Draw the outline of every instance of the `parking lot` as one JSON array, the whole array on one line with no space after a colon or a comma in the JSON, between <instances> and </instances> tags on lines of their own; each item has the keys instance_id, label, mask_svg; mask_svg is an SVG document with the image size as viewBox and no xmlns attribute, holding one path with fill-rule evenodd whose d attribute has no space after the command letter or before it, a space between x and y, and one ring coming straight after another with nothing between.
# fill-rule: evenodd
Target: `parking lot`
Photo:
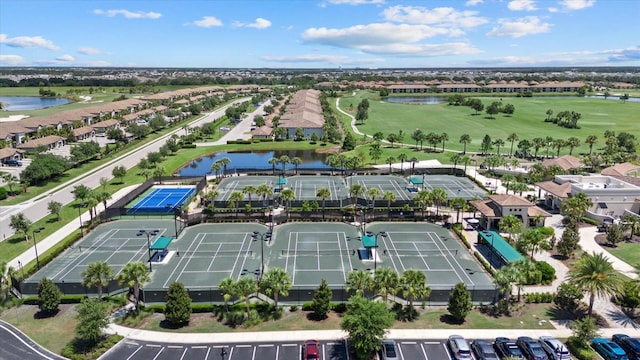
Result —
<instances>
[{"instance_id":1,"label":"parking lot","mask_svg":"<svg viewBox=\"0 0 640 360\"><path fill-rule=\"evenodd\" d=\"M144 359L165 360L183 359L208 360L272 360L281 360L302 359L302 342L262 343L210 344L177 344L155 343L125 339L99 359L104 360L140 360ZM447 360L451 359L444 340L407 339L397 341L399 360ZM320 341L321 359L328 360L346 360L353 358L347 355L345 342L340 340Z\"/></svg>"}]
</instances>

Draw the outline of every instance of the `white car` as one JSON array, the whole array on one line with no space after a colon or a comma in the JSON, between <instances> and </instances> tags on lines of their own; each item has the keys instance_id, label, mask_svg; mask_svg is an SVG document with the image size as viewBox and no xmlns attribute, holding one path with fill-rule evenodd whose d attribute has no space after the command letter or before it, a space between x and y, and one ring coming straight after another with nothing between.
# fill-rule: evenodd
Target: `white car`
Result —
<instances>
[{"instance_id":1,"label":"white car","mask_svg":"<svg viewBox=\"0 0 640 360\"><path fill-rule=\"evenodd\" d=\"M567 348L563 343L556 339L550 336L543 336L538 339L541 345L551 360L571 360L570 354Z\"/></svg>"},{"instance_id":2,"label":"white car","mask_svg":"<svg viewBox=\"0 0 640 360\"><path fill-rule=\"evenodd\" d=\"M397 346L394 340L383 340L382 345L381 351L382 357L383 360L395 360L399 359L399 357L397 351Z\"/></svg>"}]
</instances>

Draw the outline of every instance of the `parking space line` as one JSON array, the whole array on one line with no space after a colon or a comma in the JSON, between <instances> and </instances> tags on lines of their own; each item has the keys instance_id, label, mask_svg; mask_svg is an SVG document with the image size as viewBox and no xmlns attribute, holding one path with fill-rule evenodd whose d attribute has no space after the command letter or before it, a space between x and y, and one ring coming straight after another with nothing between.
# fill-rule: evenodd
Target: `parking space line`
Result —
<instances>
[{"instance_id":1,"label":"parking space line","mask_svg":"<svg viewBox=\"0 0 640 360\"><path fill-rule=\"evenodd\" d=\"M253 347L253 345L248 345L240 344L236 344L238 345L234 345L239 348L244 348Z\"/></svg>"},{"instance_id":2,"label":"parking space line","mask_svg":"<svg viewBox=\"0 0 640 360\"><path fill-rule=\"evenodd\" d=\"M162 345L156 344L146 344L147 347L157 348L162 347Z\"/></svg>"},{"instance_id":3,"label":"parking space line","mask_svg":"<svg viewBox=\"0 0 640 360\"><path fill-rule=\"evenodd\" d=\"M208 348L207 351L207 352L204 359L207 360L209 357L210 351L211 353L211 349L212 348L206 347Z\"/></svg>"},{"instance_id":4,"label":"parking space line","mask_svg":"<svg viewBox=\"0 0 640 360\"><path fill-rule=\"evenodd\" d=\"M257 347L253 347L252 360L255 360L255 358Z\"/></svg>"},{"instance_id":5,"label":"parking space line","mask_svg":"<svg viewBox=\"0 0 640 360\"><path fill-rule=\"evenodd\" d=\"M199 346L195 345L197 346L191 346L192 349L201 349L208 348L208 346Z\"/></svg>"},{"instance_id":6,"label":"parking space line","mask_svg":"<svg viewBox=\"0 0 640 360\"><path fill-rule=\"evenodd\" d=\"M154 360L156 360L164 350L165 349L163 346L153 359Z\"/></svg>"},{"instance_id":7,"label":"parking space line","mask_svg":"<svg viewBox=\"0 0 640 360\"><path fill-rule=\"evenodd\" d=\"M172 349L182 349L183 347L184 346L174 345L168 345L167 348Z\"/></svg>"},{"instance_id":8,"label":"parking space line","mask_svg":"<svg viewBox=\"0 0 640 360\"><path fill-rule=\"evenodd\" d=\"M404 360L404 356L402 351L401 346L397 346L398 353L400 354L400 358L403 360ZM381 351L385 351L384 349Z\"/></svg>"},{"instance_id":9,"label":"parking space line","mask_svg":"<svg viewBox=\"0 0 640 360\"><path fill-rule=\"evenodd\" d=\"M273 347L276 345L274 344L259 344L258 347Z\"/></svg>"},{"instance_id":10,"label":"parking space line","mask_svg":"<svg viewBox=\"0 0 640 360\"><path fill-rule=\"evenodd\" d=\"M129 360L134 357L135 354L143 348L141 345L140 347L137 347L139 348L135 350L126 360Z\"/></svg>"},{"instance_id":11,"label":"parking space line","mask_svg":"<svg viewBox=\"0 0 640 360\"><path fill-rule=\"evenodd\" d=\"M184 350L182 356L181 355L180 360L183 360L184 359L186 354L188 350L188 348L184 348Z\"/></svg>"},{"instance_id":12,"label":"parking space line","mask_svg":"<svg viewBox=\"0 0 640 360\"><path fill-rule=\"evenodd\" d=\"M424 356L426 360L428 360L428 356L427 355L425 347L424 349L424 344L420 344L420 346L422 350ZM437 341L436 344L438 344Z\"/></svg>"}]
</instances>

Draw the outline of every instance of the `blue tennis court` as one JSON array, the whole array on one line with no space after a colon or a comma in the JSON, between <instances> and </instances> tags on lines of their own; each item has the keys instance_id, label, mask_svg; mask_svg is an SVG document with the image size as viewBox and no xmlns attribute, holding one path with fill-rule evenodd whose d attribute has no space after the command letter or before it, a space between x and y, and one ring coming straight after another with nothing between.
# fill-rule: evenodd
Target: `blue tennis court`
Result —
<instances>
[{"instance_id":1,"label":"blue tennis court","mask_svg":"<svg viewBox=\"0 0 640 360\"><path fill-rule=\"evenodd\" d=\"M129 214L146 213L172 213L176 207L178 207L188 201L195 191L195 187L191 186L187 187L182 186L178 187L154 187L151 192L147 194L133 205L128 211Z\"/></svg>"}]
</instances>

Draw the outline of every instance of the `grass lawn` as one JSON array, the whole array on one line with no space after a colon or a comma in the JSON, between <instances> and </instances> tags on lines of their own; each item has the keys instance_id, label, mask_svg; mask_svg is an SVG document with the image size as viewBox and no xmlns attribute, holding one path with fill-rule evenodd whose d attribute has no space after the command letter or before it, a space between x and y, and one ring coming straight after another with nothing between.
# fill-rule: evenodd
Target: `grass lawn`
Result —
<instances>
[{"instance_id":1,"label":"grass lawn","mask_svg":"<svg viewBox=\"0 0 640 360\"><path fill-rule=\"evenodd\" d=\"M616 133L623 132L637 134L636 114L640 112L640 103L574 97L570 96L558 97L543 96L530 98L503 98L503 104L513 104L515 108L514 116L496 115L494 119L489 119L484 111L475 116L474 110L462 106L454 107L446 104L428 105L415 105L397 104L380 101L377 92L358 92L355 96L347 95L340 100L340 107L344 110L355 114L358 103L364 98L370 99L369 117L363 125L358 125L359 130L370 135L379 131L387 135L392 128L394 132L401 130L405 133L404 142L412 144L411 134L418 128L424 132L447 133L449 138L445 145L449 149L462 150L463 146L458 141L462 134L469 134L473 140L467 147L467 151L478 151L483 138L487 133L494 140L499 138L505 140L512 133L516 133L520 139L531 140L536 137L568 138L577 137L583 144L574 150L574 154L584 153L588 152L588 145L583 143L588 135L596 135L600 141L594 145L594 150L604 145L603 133L607 130L615 129ZM562 111L575 111L581 113L583 117L577 122L581 129L567 129L545 121L547 109L552 109L555 114ZM479 97L487 107L491 102L499 100L493 97ZM500 150L504 153L509 151L510 142ZM560 154L567 154L569 149L564 147Z\"/></svg>"},{"instance_id":2,"label":"grass lawn","mask_svg":"<svg viewBox=\"0 0 640 360\"><path fill-rule=\"evenodd\" d=\"M35 316L39 311L37 306L23 305L19 307L5 310L0 315L1 319L17 327L36 342L40 345L55 353L60 354L65 345L75 337L75 329L77 322L75 318L76 314L74 309L74 305L60 305L60 312L54 317L40 319Z\"/></svg>"},{"instance_id":3,"label":"grass lawn","mask_svg":"<svg viewBox=\"0 0 640 360\"><path fill-rule=\"evenodd\" d=\"M640 264L640 243L632 242L622 242L618 243L616 248L607 248L607 251L616 257L633 266Z\"/></svg>"}]
</instances>

